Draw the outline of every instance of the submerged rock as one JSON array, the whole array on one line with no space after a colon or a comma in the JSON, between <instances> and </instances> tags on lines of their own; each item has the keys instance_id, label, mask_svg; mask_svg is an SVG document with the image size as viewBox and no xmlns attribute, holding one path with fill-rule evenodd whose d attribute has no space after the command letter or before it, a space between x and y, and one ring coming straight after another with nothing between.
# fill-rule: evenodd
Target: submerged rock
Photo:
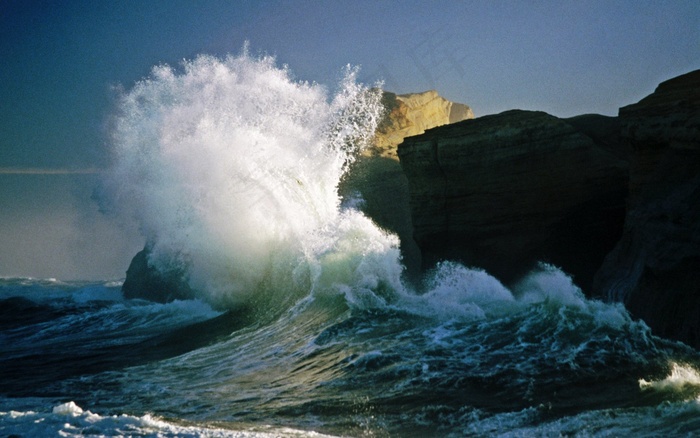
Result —
<instances>
[{"instance_id":1,"label":"submerged rock","mask_svg":"<svg viewBox=\"0 0 700 438\"><path fill-rule=\"evenodd\" d=\"M620 237L627 191L628 165L609 127L601 127L601 120L614 127L615 121L601 116L589 116L568 122L543 112L515 110L428 130L424 134L405 139L398 149L401 165L408 178L414 237L422 253L424 268L442 259L451 259L484 269L506 283L514 281L531 269L539 261L550 262L573 274L575 281L585 289L590 289L593 276L604 258Z\"/></svg>"},{"instance_id":2,"label":"submerged rock","mask_svg":"<svg viewBox=\"0 0 700 438\"><path fill-rule=\"evenodd\" d=\"M194 294L185 278L185 274L182 269L172 269L167 272L162 272L152 265L149 261L150 250L148 244L146 247L134 256L127 270L125 280L122 286L122 291L126 299L138 298L161 303L169 302L178 299L183 299L192 298Z\"/></svg>"},{"instance_id":3,"label":"submerged rock","mask_svg":"<svg viewBox=\"0 0 700 438\"><path fill-rule=\"evenodd\" d=\"M595 293L610 300L623 302L633 315L642 319L650 326L655 334L680 340L696 347L700 347L700 69L661 83L654 92L637 103L620 109L621 142L633 150L630 172L628 207L622 239L606 259L595 280Z\"/></svg>"}]
</instances>

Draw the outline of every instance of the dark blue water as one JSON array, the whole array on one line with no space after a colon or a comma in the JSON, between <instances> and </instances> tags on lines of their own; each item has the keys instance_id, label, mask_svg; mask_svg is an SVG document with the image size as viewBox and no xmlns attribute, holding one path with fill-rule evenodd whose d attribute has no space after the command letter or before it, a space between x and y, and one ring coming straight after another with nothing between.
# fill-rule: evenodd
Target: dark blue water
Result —
<instances>
[{"instance_id":1,"label":"dark blue water","mask_svg":"<svg viewBox=\"0 0 700 438\"><path fill-rule=\"evenodd\" d=\"M682 435L700 431L700 375L695 371L700 362L698 353L682 345L653 337L642 323L632 321L621 308L583 299L575 289L554 291L546 295L487 301L482 295L461 300L462 308L442 312L417 299L386 306L356 307L342 297L304 297L288 308L215 311L198 300L162 304L122 299L118 283L72 283L9 278L0 282L1 323L0 340L0 432L25 436L51 436L61 431L78 436L85 433L106 436L130 433L151 436L222 436L319 433L346 436L472 436L511 435L635 436ZM551 268L545 275L558 278L563 274Z\"/></svg>"}]
</instances>

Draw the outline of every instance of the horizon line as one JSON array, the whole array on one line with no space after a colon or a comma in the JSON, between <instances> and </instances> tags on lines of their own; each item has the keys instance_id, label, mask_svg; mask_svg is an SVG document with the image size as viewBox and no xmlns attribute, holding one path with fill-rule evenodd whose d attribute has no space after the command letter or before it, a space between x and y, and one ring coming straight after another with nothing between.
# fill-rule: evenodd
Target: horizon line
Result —
<instances>
[{"instance_id":1,"label":"horizon line","mask_svg":"<svg viewBox=\"0 0 700 438\"><path fill-rule=\"evenodd\" d=\"M9 175L59 175L82 174L96 174L104 172L105 169L95 168L72 169L68 168L22 168L0 167L0 174Z\"/></svg>"}]
</instances>

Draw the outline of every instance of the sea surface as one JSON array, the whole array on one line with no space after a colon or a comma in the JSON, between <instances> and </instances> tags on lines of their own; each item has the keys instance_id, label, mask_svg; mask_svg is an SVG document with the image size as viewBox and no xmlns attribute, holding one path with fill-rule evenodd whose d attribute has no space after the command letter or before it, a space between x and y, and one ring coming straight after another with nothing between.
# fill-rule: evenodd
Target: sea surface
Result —
<instances>
[{"instance_id":1,"label":"sea surface","mask_svg":"<svg viewBox=\"0 0 700 438\"><path fill-rule=\"evenodd\" d=\"M361 196L342 200L336 189L381 118L380 92L356 82L357 69L347 68L335 89L295 80L291 72L267 57L244 52L223 59L201 56L178 67L160 66L122 95L111 123L112 167L101 188L101 206L107 214L125 214L137 220L150 249L149 265L164 273L180 275L196 292L166 304L150 301L146 289L142 299L125 299L120 289L124 279L86 282L25 278L0 278L0 436L40 437L127 436L164 437L438 436L693 436L700 433L700 353L683 344L655 337L644 323L633 320L621 305L587 299L566 272L543 263L516 284L506 287L485 271L445 260L418 280L406 281L398 237L376 226L361 210Z\"/></svg>"},{"instance_id":2,"label":"sea surface","mask_svg":"<svg viewBox=\"0 0 700 438\"><path fill-rule=\"evenodd\" d=\"M454 291L439 290L427 297L389 305L356 306L343 296L303 299L277 309L242 311L217 311L198 299L161 304L122 298L119 282L69 283L54 280L0 279L0 435L4 436L200 436L204 437L323 436L692 436L700 431L700 355L688 347L652 336L644 324L631 320L621 307L585 300L557 269L540 273L535 296L492 298L465 286L457 296L446 296ZM481 272L463 270L463 281L483 280Z\"/></svg>"}]
</instances>

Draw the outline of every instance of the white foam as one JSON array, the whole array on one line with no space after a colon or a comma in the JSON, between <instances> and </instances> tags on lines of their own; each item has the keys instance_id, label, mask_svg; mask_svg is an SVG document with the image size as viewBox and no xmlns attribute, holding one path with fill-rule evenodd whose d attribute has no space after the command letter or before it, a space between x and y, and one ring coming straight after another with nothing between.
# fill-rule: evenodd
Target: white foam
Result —
<instances>
[{"instance_id":1,"label":"white foam","mask_svg":"<svg viewBox=\"0 0 700 438\"><path fill-rule=\"evenodd\" d=\"M665 391L678 392L689 389L696 389L696 392L700 393L700 374L696 369L689 365L672 362L670 374L661 380L653 381L648 381L644 379L639 379L639 385L641 389L646 390Z\"/></svg>"},{"instance_id":2,"label":"white foam","mask_svg":"<svg viewBox=\"0 0 700 438\"><path fill-rule=\"evenodd\" d=\"M78 416L84 413L83 409L78 406L72 401L53 407L52 412L54 414L70 416Z\"/></svg>"},{"instance_id":3,"label":"white foam","mask_svg":"<svg viewBox=\"0 0 700 438\"><path fill-rule=\"evenodd\" d=\"M416 313L428 316L436 316L442 319L457 317L459 318L478 319L486 318L487 313L502 312L511 308L514 301L513 294L495 278L481 269L472 269L453 262L440 262L426 280L427 292L420 296L409 294L403 296L403 307Z\"/></svg>"},{"instance_id":4,"label":"white foam","mask_svg":"<svg viewBox=\"0 0 700 438\"><path fill-rule=\"evenodd\" d=\"M357 150L367 144L377 125L381 111L379 90L370 90L355 83L356 71L349 68L337 94L331 98L322 86L293 81L286 68L277 68L272 57L254 58L245 53L220 59L204 55L183 63L181 73L168 66L160 66L122 97L113 135L114 160L109 183L116 206L137 218L146 237L153 245L150 262L162 270L186 266L190 284L211 302L226 306L245 299L270 281L287 288L293 280L290 276L314 233L339 220L340 206L337 185Z\"/></svg>"},{"instance_id":5,"label":"white foam","mask_svg":"<svg viewBox=\"0 0 700 438\"><path fill-rule=\"evenodd\" d=\"M313 286L315 293L331 293L335 291L345 294L351 303L364 307L363 302L374 308L367 300L376 303L381 302L386 298L391 298L403 288L400 278L403 268L399 261L400 255L398 238L381 230L370 220L356 210L347 210L340 214L336 222L329 224L315 234L313 238L306 241L305 250L308 262L314 275Z\"/></svg>"},{"instance_id":6,"label":"white foam","mask_svg":"<svg viewBox=\"0 0 700 438\"><path fill-rule=\"evenodd\" d=\"M46 437L53 436L73 437L77 438L85 436L100 437L127 436L158 437L245 438L299 437L329 437L312 431L305 431L288 428L259 427L254 430L217 428L204 426L176 424L148 414L142 416L120 415L102 416L81 408L72 401L53 407L51 413L34 411L0 411L0 430L6 435Z\"/></svg>"},{"instance_id":7,"label":"white foam","mask_svg":"<svg viewBox=\"0 0 700 438\"><path fill-rule=\"evenodd\" d=\"M573 282L570 276L554 266L546 263L540 263L537 268L520 281L513 289L521 302L528 303L536 303L546 301L557 306L562 306L583 308L585 305L585 299L580 289Z\"/></svg>"}]
</instances>

